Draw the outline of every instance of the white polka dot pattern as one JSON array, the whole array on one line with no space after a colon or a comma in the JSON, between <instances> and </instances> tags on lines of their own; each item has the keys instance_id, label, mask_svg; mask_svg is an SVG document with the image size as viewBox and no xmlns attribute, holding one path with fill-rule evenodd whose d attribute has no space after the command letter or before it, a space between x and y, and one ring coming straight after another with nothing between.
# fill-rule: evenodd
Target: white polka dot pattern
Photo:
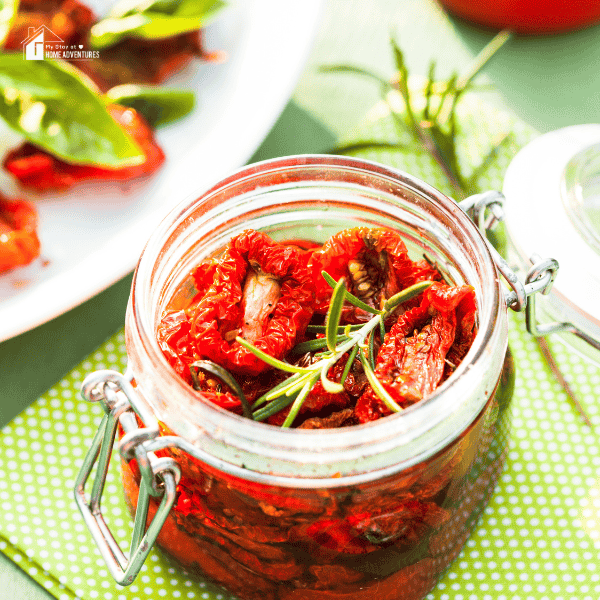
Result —
<instances>
[{"instance_id":1,"label":"white polka dot pattern","mask_svg":"<svg viewBox=\"0 0 600 600\"><path fill-rule=\"evenodd\" d=\"M477 529L428 600L598 600L600 596L600 446L597 436L582 423L543 361L534 341L524 334L520 315L512 315L510 341L518 369L517 387L513 403L513 433L508 465ZM153 551L134 584L125 589L114 584L75 506L72 493L75 477L101 417L101 408L78 400L81 381L89 371L107 368L123 371L127 360L121 331L6 427L0 437L0 549L59 600L140 600L157 598L227 600L233 597L205 582L193 582ZM535 134L503 114L476 103L469 105L463 119L469 130L469 144L462 144L463 161L470 164L488 151L490 140L503 131L513 131L500 153L479 179L480 189L500 189L502 175L515 150ZM599 431L600 425L600 403L598 395L600 372L555 343L556 356ZM427 155L421 152L368 151L361 156L398 167L449 193L448 186ZM102 510L122 546L126 549L132 525L120 489L117 459L111 462ZM389 139L395 135L391 122L385 118L363 125L359 138Z\"/></svg>"},{"instance_id":2,"label":"white polka dot pattern","mask_svg":"<svg viewBox=\"0 0 600 600\"><path fill-rule=\"evenodd\" d=\"M59 600L142 600L158 598L206 599L231 600L232 596L207 583L192 582L185 574L177 571L157 552L152 553L135 583L127 588L115 585L72 499L74 482L88 447L102 417L102 408L80 400L79 391L83 379L88 372L100 369L112 369L123 372L127 366L123 332L119 332L92 355L6 427L1 434L0 468L0 549ZM127 549L132 530L130 516L123 500L120 484L118 461L116 455L112 459L103 499L103 513L122 548Z\"/></svg>"}]
</instances>

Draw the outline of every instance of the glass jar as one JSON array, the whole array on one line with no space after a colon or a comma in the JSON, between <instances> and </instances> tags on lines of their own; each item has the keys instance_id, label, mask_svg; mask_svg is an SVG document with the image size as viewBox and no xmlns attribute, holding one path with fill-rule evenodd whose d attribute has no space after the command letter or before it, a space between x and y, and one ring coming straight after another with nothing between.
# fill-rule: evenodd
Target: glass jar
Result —
<instances>
[{"instance_id":1,"label":"glass jar","mask_svg":"<svg viewBox=\"0 0 600 600\"><path fill-rule=\"evenodd\" d=\"M160 424L163 442L145 447L156 455L176 460L182 475L156 542L162 550L192 574L216 582L244 600L302 600L330 598L382 600L423 599L462 548L493 491L507 452L508 409L514 382L514 369L508 348L507 305L494 260L483 236L461 207L434 188L402 172L360 159L326 156L300 156L272 160L244 168L199 196L183 203L154 231L137 267L126 317L126 339L129 364L128 375L143 406ZM248 228L263 231L276 240L301 239L321 243L341 229L358 226L394 228L402 234L413 260L427 253L449 282L474 286L477 301L478 331L469 352L454 373L429 398L398 413L368 424L337 429L308 430L282 429L240 417L202 400L169 366L156 341L156 328L166 307L184 306L194 292L189 275L197 263L219 252L233 236ZM125 496L132 512L139 511L140 455L134 461L129 432L121 441L122 473ZM158 509L158 500L144 494L151 521ZM77 483L83 491L84 477Z\"/></svg>"}]
</instances>

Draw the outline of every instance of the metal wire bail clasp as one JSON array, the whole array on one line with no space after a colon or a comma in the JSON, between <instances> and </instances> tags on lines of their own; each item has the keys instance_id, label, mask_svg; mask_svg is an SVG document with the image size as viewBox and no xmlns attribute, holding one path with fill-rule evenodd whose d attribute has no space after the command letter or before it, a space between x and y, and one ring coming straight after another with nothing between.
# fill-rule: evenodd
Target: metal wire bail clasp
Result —
<instances>
[{"instance_id":1,"label":"metal wire bail clasp","mask_svg":"<svg viewBox=\"0 0 600 600\"><path fill-rule=\"evenodd\" d=\"M536 337L544 337L552 333L565 332L571 333L582 339L596 349L600 350L600 343L572 323L566 322L552 322L543 324L539 323L536 314L536 293L549 294L559 269L559 263L554 258L543 258L536 254L529 257L532 265L527 273L524 283L520 281L517 275L492 245L487 244L498 269L504 277L512 290L505 295L506 305L517 312L525 310L526 314L526 326L529 333ZM504 220L505 216L503 207L504 197L500 192L490 191L471 196L460 202L459 206L469 215L483 233L493 228L499 222Z\"/></svg>"},{"instance_id":2,"label":"metal wire bail clasp","mask_svg":"<svg viewBox=\"0 0 600 600\"><path fill-rule=\"evenodd\" d=\"M558 262L552 258L542 258L538 255L533 255L530 259L533 264L523 283L514 271L492 245L487 244L498 269L507 282L512 291L506 291L505 298L507 306L518 313L526 309L526 321L528 330L532 335L541 336L551 332L547 326L538 326L534 315L535 308L534 295L539 292L545 295L550 292L559 268ZM505 213L503 207L504 197L499 191L490 191L471 196L460 202L459 206L469 215L483 233L494 228L499 222L504 221Z\"/></svg>"},{"instance_id":3,"label":"metal wire bail clasp","mask_svg":"<svg viewBox=\"0 0 600 600\"><path fill-rule=\"evenodd\" d=\"M175 460L165 457L159 458L144 446L160 435L157 420L135 391L128 378L117 372L105 370L90 374L82 384L82 396L90 402L101 402L105 414L83 463L75 484L75 499L83 517L115 581L124 586L132 583L139 572L159 533L176 498L176 486L180 477L180 470ZM101 499L119 423L125 433L118 446L123 460L136 460L141 476L138 500L128 558L121 549L108 527L101 512ZM150 496L162 497L159 507L147 528L147 522ZM85 493L85 486L95 466L96 471L89 500Z\"/></svg>"}]
</instances>

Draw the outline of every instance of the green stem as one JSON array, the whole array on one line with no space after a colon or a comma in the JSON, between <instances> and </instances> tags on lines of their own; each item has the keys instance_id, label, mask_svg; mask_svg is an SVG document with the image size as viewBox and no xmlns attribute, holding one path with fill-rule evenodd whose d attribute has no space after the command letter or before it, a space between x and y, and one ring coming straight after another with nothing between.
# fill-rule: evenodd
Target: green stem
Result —
<instances>
[{"instance_id":1,"label":"green stem","mask_svg":"<svg viewBox=\"0 0 600 600\"><path fill-rule=\"evenodd\" d=\"M467 71L458 79L457 88L461 91L470 84L473 79L478 75L483 68L496 53L512 38L513 34L510 30L502 30L487 44L477 56Z\"/></svg>"},{"instance_id":2,"label":"green stem","mask_svg":"<svg viewBox=\"0 0 600 600\"><path fill-rule=\"evenodd\" d=\"M238 335L236 341L266 363L273 367L286 372L297 373L305 373L313 371L309 368L298 367L277 359L267 354L250 343Z\"/></svg>"},{"instance_id":3,"label":"green stem","mask_svg":"<svg viewBox=\"0 0 600 600\"><path fill-rule=\"evenodd\" d=\"M348 375L354 361L358 352L359 348L357 345L352 350L349 356L341 376L339 383L343 385Z\"/></svg>"},{"instance_id":4,"label":"green stem","mask_svg":"<svg viewBox=\"0 0 600 600\"><path fill-rule=\"evenodd\" d=\"M384 403L391 412L400 412L403 410L393 399L385 389L371 368L368 358L364 357L363 352L359 355L366 376L373 390Z\"/></svg>"},{"instance_id":5,"label":"green stem","mask_svg":"<svg viewBox=\"0 0 600 600\"><path fill-rule=\"evenodd\" d=\"M324 348L327 346L327 338L316 338L318 339L309 340L302 342L294 347L291 352L295 355L299 355L303 354ZM348 338L348 335L339 335L336 337L337 343Z\"/></svg>"},{"instance_id":6,"label":"green stem","mask_svg":"<svg viewBox=\"0 0 600 600\"><path fill-rule=\"evenodd\" d=\"M291 385L295 381L303 375L296 373L278 384L257 399L251 407L255 409L265 403L283 394L287 391L287 387ZM278 391L281 391L281 394L277 394Z\"/></svg>"},{"instance_id":7,"label":"green stem","mask_svg":"<svg viewBox=\"0 0 600 600\"><path fill-rule=\"evenodd\" d=\"M310 392L315 383L318 378L313 378L307 381L302 390L296 398L287 416L282 425L283 428L287 428L291 426L299 411L304 401Z\"/></svg>"},{"instance_id":8,"label":"green stem","mask_svg":"<svg viewBox=\"0 0 600 600\"><path fill-rule=\"evenodd\" d=\"M269 417L277 413L288 406L294 402L295 398L293 397L284 396L277 399L262 408L258 410L253 413L253 417L255 421L264 421Z\"/></svg>"}]
</instances>

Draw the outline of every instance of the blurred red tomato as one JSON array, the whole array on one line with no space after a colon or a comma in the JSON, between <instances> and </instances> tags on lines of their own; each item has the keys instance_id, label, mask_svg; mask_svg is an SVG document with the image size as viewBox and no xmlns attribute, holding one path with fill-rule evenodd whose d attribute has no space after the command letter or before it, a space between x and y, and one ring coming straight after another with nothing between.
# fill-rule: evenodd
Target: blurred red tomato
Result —
<instances>
[{"instance_id":1,"label":"blurred red tomato","mask_svg":"<svg viewBox=\"0 0 600 600\"><path fill-rule=\"evenodd\" d=\"M38 221L37 211L34 205L24 199L9 199L0 192L0 274L16 267L28 264L38 257L40 252L40 243L36 232Z\"/></svg>"},{"instance_id":2,"label":"blurred red tomato","mask_svg":"<svg viewBox=\"0 0 600 600\"><path fill-rule=\"evenodd\" d=\"M438 0L452 14L478 24L496 29L510 29L518 33L527 34L546 34L569 31L585 27L600 21L600 0L492 0L488 1L480 0Z\"/></svg>"}]
</instances>

